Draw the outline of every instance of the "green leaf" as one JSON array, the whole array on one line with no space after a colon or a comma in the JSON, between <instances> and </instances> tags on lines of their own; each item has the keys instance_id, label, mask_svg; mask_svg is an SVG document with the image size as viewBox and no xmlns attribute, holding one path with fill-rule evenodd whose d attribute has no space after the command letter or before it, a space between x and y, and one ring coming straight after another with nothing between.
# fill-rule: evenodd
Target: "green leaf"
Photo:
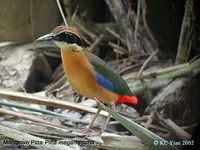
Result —
<instances>
[{"instance_id":1,"label":"green leaf","mask_svg":"<svg viewBox=\"0 0 200 150\"><path fill-rule=\"evenodd\" d=\"M105 107L102 103L98 101L98 104L107 111L111 114L112 117L118 121L133 134L139 138L145 145L149 146L150 149L161 150L177 150L178 148L172 145L170 145L170 143L152 132L143 127L127 118L121 115L114 111L113 111L107 107Z\"/></svg>"}]
</instances>

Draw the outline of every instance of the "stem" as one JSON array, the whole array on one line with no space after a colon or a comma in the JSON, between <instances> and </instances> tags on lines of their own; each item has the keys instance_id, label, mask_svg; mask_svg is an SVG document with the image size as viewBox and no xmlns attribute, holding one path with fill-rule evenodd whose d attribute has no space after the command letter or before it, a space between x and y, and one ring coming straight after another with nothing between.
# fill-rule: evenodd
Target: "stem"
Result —
<instances>
[{"instance_id":1,"label":"stem","mask_svg":"<svg viewBox=\"0 0 200 150\"><path fill-rule=\"evenodd\" d=\"M68 23L67 22L64 14L59 0L56 0L59 10L61 14L63 20L66 26L69 27Z\"/></svg>"}]
</instances>

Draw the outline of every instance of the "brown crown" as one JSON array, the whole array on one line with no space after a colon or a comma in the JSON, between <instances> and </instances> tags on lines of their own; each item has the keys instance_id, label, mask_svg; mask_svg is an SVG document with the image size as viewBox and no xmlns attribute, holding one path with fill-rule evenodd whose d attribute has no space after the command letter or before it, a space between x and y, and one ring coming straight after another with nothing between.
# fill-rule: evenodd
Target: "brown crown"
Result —
<instances>
[{"instance_id":1,"label":"brown crown","mask_svg":"<svg viewBox=\"0 0 200 150\"><path fill-rule=\"evenodd\" d=\"M75 28L63 26L57 26L57 27L53 29L52 33L56 35L57 35L63 32L70 32L78 36L79 37L81 37L80 34Z\"/></svg>"}]
</instances>

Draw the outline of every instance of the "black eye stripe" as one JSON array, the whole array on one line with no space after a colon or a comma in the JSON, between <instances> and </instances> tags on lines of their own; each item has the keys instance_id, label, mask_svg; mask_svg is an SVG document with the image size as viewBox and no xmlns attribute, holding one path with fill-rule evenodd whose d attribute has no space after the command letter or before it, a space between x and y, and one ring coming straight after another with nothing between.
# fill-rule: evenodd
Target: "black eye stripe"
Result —
<instances>
[{"instance_id":1,"label":"black eye stripe","mask_svg":"<svg viewBox=\"0 0 200 150\"><path fill-rule=\"evenodd\" d=\"M75 43L80 46L82 46L82 42L81 38L74 34L70 32L65 32L61 33L55 36L54 39L58 41L66 42L71 44Z\"/></svg>"}]
</instances>

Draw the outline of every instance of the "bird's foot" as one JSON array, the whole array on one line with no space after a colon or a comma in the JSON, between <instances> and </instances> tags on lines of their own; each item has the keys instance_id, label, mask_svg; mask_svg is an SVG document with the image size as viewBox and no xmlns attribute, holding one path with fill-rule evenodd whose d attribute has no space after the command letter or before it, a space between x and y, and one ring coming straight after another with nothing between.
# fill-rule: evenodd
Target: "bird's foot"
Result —
<instances>
[{"instance_id":1,"label":"bird's foot","mask_svg":"<svg viewBox=\"0 0 200 150\"><path fill-rule=\"evenodd\" d=\"M101 134L101 132L98 132L92 129L87 126L85 127L81 130L82 133L86 135L86 137L92 136L96 136Z\"/></svg>"},{"instance_id":2,"label":"bird's foot","mask_svg":"<svg viewBox=\"0 0 200 150\"><path fill-rule=\"evenodd\" d=\"M84 133L93 133L94 131L94 130L86 126L87 127L84 127L81 131Z\"/></svg>"}]
</instances>

